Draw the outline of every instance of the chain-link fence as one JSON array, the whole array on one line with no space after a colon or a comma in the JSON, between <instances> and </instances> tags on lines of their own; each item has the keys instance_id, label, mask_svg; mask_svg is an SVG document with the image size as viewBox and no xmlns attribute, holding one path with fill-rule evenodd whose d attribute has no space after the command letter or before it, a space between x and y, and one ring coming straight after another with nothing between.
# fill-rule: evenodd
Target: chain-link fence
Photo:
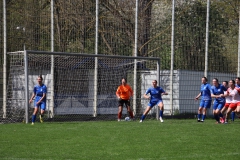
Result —
<instances>
[{"instance_id":1,"label":"chain-link fence","mask_svg":"<svg viewBox=\"0 0 240 160\"><path fill-rule=\"evenodd\" d=\"M201 77L205 75L210 80L216 76L221 81L229 80L239 75L238 56L239 15L240 5L239 0L227 0L223 1L215 0L210 0L209 15L209 30L207 30L207 4L208 0L175 0L174 41L171 37L172 31L172 0L99 0L99 5L96 7L97 0L73 0L69 1L61 0L53 0L54 15L51 21L51 1L47 0L13 0L6 1L7 13L7 52L23 50L25 45L26 50L38 50L51 51L52 46L54 51L69 52L75 52L88 54L96 52L96 45L98 50L97 54L134 56L151 57L159 57L161 60L161 73L160 84L167 92L171 93L170 96L164 99L165 107L165 114L174 115L190 115L192 118L198 107L198 102L194 101L194 97L198 94L201 83ZM171 45L174 42L174 54L171 54ZM51 22L54 22L54 32L51 32ZM136 32L136 12L138 10L137 18L137 35ZM3 38L3 27L0 25L1 33L0 33ZM98 38L96 42L96 26L98 30ZM171 69L171 60L174 56L173 67ZM98 9L97 16L98 23L96 24L96 9ZM148 72L149 76L156 73ZM51 41L54 41L54 46L51 45ZM138 2L138 8L136 9L136 2ZM1 44L3 44L3 40L0 38ZM54 39L50 40L52 34ZM0 48L3 54L2 45ZM134 51L137 46L137 53ZM2 2L0 5L2 11Z\"/></svg>"}]
</instances>

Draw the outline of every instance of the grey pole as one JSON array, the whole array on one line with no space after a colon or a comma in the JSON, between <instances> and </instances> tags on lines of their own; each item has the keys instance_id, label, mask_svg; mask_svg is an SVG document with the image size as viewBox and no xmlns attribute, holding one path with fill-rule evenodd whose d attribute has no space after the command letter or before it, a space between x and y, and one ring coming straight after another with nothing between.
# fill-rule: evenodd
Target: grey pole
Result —
<instances>
[{"instance_id":1,"label":"grey pole","mask_svg":"<svg viewBox=\"0 0 240 160\"><path fill-rule=\"evenodd\" d=\"M158 82L160 86L160 58L157 62L157 79L156 79ZM160 118L159 117L159 107L157 107L156 114L156 119Z\"/></svg>"},{"instance_id":2,"label":"grey pole","mask_svg":"<svg viewBox=\"0 0 240 160\"><path fill-rule=\"evenodd\" d=\"M50 105L48 109L48 117L53 118L54 114L54 55L51 55L51 90L50 101ZM54 52L54 0L51 0L51 52ZM50 117L49 114L49 109L51 112Z\"/></svg>"},{"instance_id":3,"label":"grey pole","mask_svg":"<svg viewBox=\"0 0 240 160\"><path fill-rule=\"evenodd\" d=\"M174 23L175 19L175 0L172 0L172 26L171 41L171 60L170 75L170 101L171 115L173 115L173 80L174 64L174 35L175 37L174 33L175 21Z\"/></svg>"},{"instance_id":4,"label":"grey pole","mask_svg":"<svg viewBox=\"0 0 240 160\"><path fill-rule=\"evenodd\" d=\"M28 120L29 118L29 114L28 116L29 110L29 92L28 77L28 54L26 50L24 50L24 64L25 80L25 106L26 104L25 109L25 116L26 124L30 122Z\"/></svg>"},{"instance_id":5,"label":"grey pole","mask_svg":"<svg viewBox=\"0 0 240 160\"><path fill-rule=\"evenodd\" d=\"M6 22L7 24L6 17L6 0L3 0L3 36L4 34L3 39L3 52L4 56L3 69L3 118L6 118L6 111L7 95L7 84L6 80L7 78L7 73L6 75L7 67L6 69L7 65L7 37Z\"/></svg>"},{"instance_id":6,"label":"grey pole","mask_svg":"<svg viewBox=\"0 0 240 160\"><path fill-rule=\"evenodd\" d=\"M238 46L238 64L237 77L240 77L240 6L239 9L239 33Z\"/></svg>"},{"instance_id":7,"label":"grey pole","mask_svg":"<svg viewBox=\"0 0 240 160\"><path fill-rule=\"evenodd\" d=\"M135 59L134 62L134 70L133 85L133 110L135 116L137 112L136 102L137 98L136 94L137 92L137 59ZM134 45L134 56L137 57L137 45L138 43L137 44L138 37L137 39L138 35L138 0L136 0L135 15L135 30Z\"/></svg>"},{"instance_id":8,"label":"grey pole","mask_svg":"<svg viewBox=\"0 0 240 160\"><path fill-rule=\"evenodd\" d=\"M205 50L205 65L204 76L207 77L208 73L208 53L209 39L209 23L210 9L210 0L207 0L207 9L206 24L206 35Z\"/></svg>"},{"instance_id":9,"label":"grey pole","mask_svg":"<svg viewBox=\"0 0 240 160\"><path fill-rule=\"evenodd\" d=\"M98 83L97 85L98 81L98 57L95 57L95 62L94 77L94 92L93 107L94 111L93 116L96 117L97 115L97 89L98 85L97 87ZM96 32L95 35L95 55L99 54L98 53L98 30L99 20L98 22L99 16L99 0L96 0L96 17L95 32Z\"/></svg>"}]
</instances>

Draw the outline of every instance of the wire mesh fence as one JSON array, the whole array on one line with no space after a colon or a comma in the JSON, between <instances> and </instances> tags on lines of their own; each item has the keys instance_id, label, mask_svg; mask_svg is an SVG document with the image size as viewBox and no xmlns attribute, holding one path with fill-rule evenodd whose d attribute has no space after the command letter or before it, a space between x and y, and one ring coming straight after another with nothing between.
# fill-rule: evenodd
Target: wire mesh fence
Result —
<instances>
[{"instance_id":1,"label":"wire mesh fence","mask_svg":"<svg viewBox=\"0 0 240 160\"><path fill-rule=\"evenodd\" d=\"M175 0L174 41L174 47L173 78L170 83L171 56L172 12L172 1L168 0L138 0L137 29L137 36L135 35L136 1L130 0L99 0L98 25L98 43L96 44L96 0L73 0L69 1L61 0L53 0L54 15L52 20L54 23L54 33L51 32L51 1L41 0L13 0L11 1L6 1L7 11L7 51L11 52L25 49L30 50L37 50L50 51L52 47L54 51L67 52L75 52L89 54L94 52L97 45L98 54L111 55L137 56L148 57L158 57L161 59L160 84L165 90L170 92L170 85L173 85L172 94L173 98L171 103L168 96L164 100L166 110L164 114L174 115L178 115L190 113L191 115L195 113L199 104L192 99L200 92L201 78L204 74L206 67L206 59L205 54L208 53L207 74L210 84L212 78L216 77L221 81L229 80L238 76L238 46L239 24L239 16L240 2L237 0L227 0L223 1L215 0L210 0L209 16L209 35L207 51L206 46L207 0ZM51 45L51 33L53 36L54 46ZM0 26L1 32L0 34L3 38L3 26ZM3 53L3 44L0 46L1 53ZM1 12L3 7L1 2L0 7ZM4 39L0 39L1 45ZM135 47L137 47L137 53L135 53ZM1 56L1 63L3 58L3 54Z\"/></svg>"}]
</instances>

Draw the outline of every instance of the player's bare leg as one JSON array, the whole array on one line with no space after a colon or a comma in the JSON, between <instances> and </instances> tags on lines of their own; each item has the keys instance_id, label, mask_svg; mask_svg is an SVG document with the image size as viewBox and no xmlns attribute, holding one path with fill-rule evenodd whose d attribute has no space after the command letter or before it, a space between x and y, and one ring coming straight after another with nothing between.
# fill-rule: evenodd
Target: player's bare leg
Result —
<instances>
[{"instance_id":1,"label":"player's bare leg","mask_svg":"<svg viewBox=\"0 0 240 160\"><path fill-rule=\"evenodd\" d=\"M130 106L127 106L127 110L132 120L134 118L133 113Z\"/></svg>"},{"instance_id":2,"label":"player's bare leg","mask_svg":"<svg viewBox=\"0 0 240 160\"><path fill-rule=\"evenodd\" d=\"M239 119L240 117L240 106L236 106L238 107L236 108L235 112Z\"/></svg>"},{"instance_id":3,"label":"player's bare leg","mask_svg":"<svg viewBox=\"0 0 240 160\"><path fill-rule=\"evenodd\" d=\"M38 111L38 107L35 107L33 112L32 119L32 125L34 125L36 119L36 115Z\"/></svg>"},{"instance_id":4,"label":"player's bare leg","mask_svg":"<svg viewBox=\"0 0 240 160\"><path fill-rule=\"evenodd\" d=\"M232 108L229 107L226 113L225 118L225 123L228 123L228 120L230 116L230 113L233 111Z\"/></svg>"},{"instance_id":5,"label":"player's bare leg","mask_svg":"<svg viewBox=\"0 0 240 160\"><path fill-rule=\"evenodd\" d=\"M203 111L203 109L204 108L200 107L198 109L198 116L199 114L198 118L198 122L200 122L201 117L199 116L202 115Z\"/></svg>"},{"instance_id":6,"label":"player's bare leg","mask_svg":"<svg viewBox=\"0 0 240 160\"><path fill-rule=\"evenodd\" d=\"M119 106L118 115L118 121L121 121L122 113L123 107L121 106Z\"/></svg>"},{"instance_id":7,"label":"player's bare leg","mask_svg":"<svg viewBox=\"0 0 240 160\"><path fill-rule=\"evenodd\" d=\"M163 116L164 106L162 102L161 101L158 105L160 110L159 117L159 119L162 123L163 121Z\"/></svg>"},{"instance_id":8,"label":"player's bare leg","mask_svg":"<svg viewBox=\"0 0 240 160\"><path fill-rule=\"evenodd\" d=\"M41 109L39 117L40 118L40 122L43 123L43 119L44 111L46 110Z\"/></svg>"},{"instance_id":9,"label":"player's bare leg","mask_svg":"<svg viewBox=\"0 0 240 160\"><path fill-rule=\"evenodd\" d=\"M149 105L145 110L141 118L140 122L142 122L145 118L145 117L151 109L151 107Z\"/></svg>"}]
</instances>

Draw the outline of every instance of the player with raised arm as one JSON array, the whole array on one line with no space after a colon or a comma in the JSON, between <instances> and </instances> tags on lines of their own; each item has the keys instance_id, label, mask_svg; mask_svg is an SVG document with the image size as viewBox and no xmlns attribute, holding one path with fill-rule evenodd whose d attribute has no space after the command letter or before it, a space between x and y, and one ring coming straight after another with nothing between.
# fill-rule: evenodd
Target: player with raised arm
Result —
<instances>
[{"instance_id":1,"label":"player with raised arm","mask_svg":"<svg viewBox=\"0 0 240 160\"><path fill-rule=\"evenodd\" d=\"M228 110L229 105L230 106L232 99L232 97L228 95L228 91L225 91L224 90L224 94L226 102L224 106L221 111L222 115L225 115L227 110ZM222 85L228 90L229 86L228 81L224 81L223 80ZM224 123L225 119L225 117L221 118L220 116L220 122L223 123Z\"/></svg>"},{"instance_id":2,"label":"player with raised arm","mask_svg":"<svg viewBox=\"0 0 240 160\"><path fill-rule=\"evenodd\" d=\"M148 113L152 108L152 107L156 105L160 108L160 112L159 119L162 123L163 122L163 118L161 117L163 117L164 105L162 99L162 95L167 95L169 94L165 92L161 87L157 86L157 80L153 80L152 83L152 87L149 88L143 96L144 96L144 98L150 99L150 103L149 101L148 105L146 109L141 117L140 122L144 122L143 121ZM149 94L151 95L148 95Z\"/></svg>"},{"instance_id":3,"label":"player with raised arm","mask_svg":"<svg viewBox=\"0 0 240 160\"><path fill-rule=\"evenodd\" d=\"M204 121L206 117L207 109L209 109L211 106L212 99L211 96L211 85L207 83L208 79L206 77L202 77L201 81L202 83L200 90L200 92L195 98L195 100L198 100L201 96L200 106L199 104L198 113L198 120L196 121L200 122L204 122Z\"/></svg>"},{"instance_id":4,"label":"player with raised arm","mask_svg":"<svg viewBox=\"0 0 240 160\"><path fill-rule=\"evenodd\" d=\"M236 87L235 82L234 80L230 80L229 83L229 87L227 91L227 93L232 99L227 111L226 115L225 116L225 123L228 123L228 119L230 115L230 113L236 109L239 104L240 106L240 89Z\"/></svg>"},{"instance_id":5,"label":"player with raised arm","mask_svg":"<svg viewBox=\"0 0 240 160\"><path fill-rule=\"evenodd\" d=\"M43 79L41 75L39 77L38 75L37 82L38 80L38 85L34 86L32 97L30 98L29 103L33 103L32 102L35 96L34 105L34 111L32 117L32 125L34 125L36 119L37 111L38 113L38 108L40 108L40 121L42 124L43 120L43 115L46 108L46 101L47 87L42 83Z\"/></svg>"},{"instance_id":6,"label":"player with raised arm","mask_svg":"<svg viewBox=\"0 0 240 160\"><path fill-rule=\"evenodd\" d=\"M219 82L217 78L214 78L212 81L213 86L210 88L212 89L211 96L213 98L215 98L213 105L213 113L215 120L216 118L216 123L220 123L220 119L223 119L223 116L221 112L220 112L224 106L226 101L225 99L224 92L224 91L228 90L221 84L219 84Z\"/></svg>"},{"instance_id":7,"label":"player with raised arm","mask_svg":"<svg viewBox=\"0 0 240 160\"><path fill-rule=\"evenodd\" d=\"M126 79L124 78L122 78L121 83L121 85L117 88L116 95L118 99L119 106L118 115L118 121L121 121L122 112L123 108L124 103L126 107L129 114L132 119L134 118L133 113L130 107L130 99L133 95L133 93L132 89L127 83Z\"/></svg>"}]
</instances>

